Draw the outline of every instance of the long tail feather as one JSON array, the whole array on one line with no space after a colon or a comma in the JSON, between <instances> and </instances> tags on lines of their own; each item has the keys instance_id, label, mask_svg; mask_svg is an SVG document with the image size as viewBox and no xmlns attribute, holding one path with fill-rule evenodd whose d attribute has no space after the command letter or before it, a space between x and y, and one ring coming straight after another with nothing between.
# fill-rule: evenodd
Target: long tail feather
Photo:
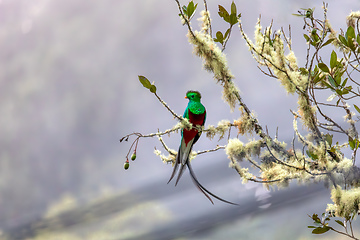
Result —
<instances>
[{"instance_id":1,"label":"long tail feather","mask_svg":"<svg viewBox=\"0 0 360 240\"><path fill-rule=\"evenodd\" d=\"M212 196L213 197L223 202L234 205L238 205L238 204L225 200L219 197L212 193L200 184L200 183L197 179L189 161L188 160L187 164L191 177L196 186L203 192L208 199L213 203L213 202L207 194L205 194L205 192Z\"/></svg>"},{"instance_id":2,"label":"long tail feather","mask_svg":"<svg viewBox=\"0 0 360 240\"><path fill-rule=\"evenodd\" d=\"M172 180L175 175L176 171L177 171L178 167L179 164L177 158L175 164L175 165L173 169L173 171L170 178L167 183L167 184Z\"/></svg>"},{"instance_id":3,"label":"long tail feather","mask_svg":"<svg viewBox=\"0 0 360 240\"><path fill-rule=\"evenodd\" d=\"M186 169L186 165L181 164L181 165L178 176L176 180L175 187L177 185L181 177Z\"/></svg>"},{"instance_id":4,"label":"long tail feather","mask_svg":"<svg viewBox=\"0 0 360 240\"><path fill-rule=\"evenodd\" d=\"M190 141L186 144L183 138L182 139L178 152L176 162L181 165L176 181L175 186L177 185L184 172L186 169L186 164L189 160L189 156L192 149L194 139Z\"/></svg>"},{"instance_id":5,"label":"long tail feather","mask_svg":"<svg viewBox=\"0 0 360 240\"><path fill-rule=\"evenodd\" d=\"M197 183L194 179L195 178L191 178L198 189L208 198L210 202L214 205L214 202L212 200L206 193Z\"/></svg>"}]
</instances>

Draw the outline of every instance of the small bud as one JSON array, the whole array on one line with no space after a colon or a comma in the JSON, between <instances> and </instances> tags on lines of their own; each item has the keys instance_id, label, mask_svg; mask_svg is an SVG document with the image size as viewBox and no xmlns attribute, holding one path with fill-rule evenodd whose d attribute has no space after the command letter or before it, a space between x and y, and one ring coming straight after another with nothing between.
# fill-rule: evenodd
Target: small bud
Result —
<instances>
[{"instance_id":1,"label":"small bud","mask_svg":"<svg viewBox=\"0 0 360 240\"><path fill-rule=\"evenodd\" d=\"M136 158L136 148L133 152L132 157L131 155L131 159L133 162Z\"/></svg>"},{"instance_id":2,"label":"small bud","mask_svg":"<svg viewBox=\"0 0 360 240\"><path fill-rule=\"evenodd\" d=\"M128 158L124 164L124 168L126 171L129 167L129 163Z\"/></svg>"}]
</instances>

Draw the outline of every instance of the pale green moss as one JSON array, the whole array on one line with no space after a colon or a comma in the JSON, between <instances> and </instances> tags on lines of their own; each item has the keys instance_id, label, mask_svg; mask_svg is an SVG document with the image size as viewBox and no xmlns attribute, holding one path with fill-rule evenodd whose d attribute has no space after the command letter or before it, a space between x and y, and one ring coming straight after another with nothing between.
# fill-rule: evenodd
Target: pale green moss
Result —
<instances>
[{"instance_id":1,"label":"pale green moss","mask_svg":"<svg viewBox=\"0 0 360 240\"><path fill-rule=\"evenodd\" d=\"M299 94L298 99L298 112L301 117L301 119L306 127L309 129L314 129L314 120L315 116L314 116L316 111L316 107L311 106L307 97L302 94Z\"/></svg>"},{"instance_id":2,"label":"pale green moss","mask_svg":"<svg viewBox=\"0 0 360 240\"><path fill-rule=\"evenodd\" d=\"M212 139L217 135L219 135L219 140L223 138L224 136L228 131L231 126L231 124L229 120L221 120L220 122L219 120L217 127L212 126L214 125L209 125L206 130L206 136L211 139Z\"/></svg>"},{"instance_id":3,"label":"pale green moss","mask_svg":"<svg viewBox=\"0 0 360 240\"><path fill-rule=\"evenodd\" d=\"M208 33L210 29L211 26L210 21L210 12L205 10L202 10L200 13L201 17L197 19L201 22L201 31L205 32L203 33Z\"/></svg>"},{"instance_id":4,"label":"pale green moss","mask_svg":"<svg viewBox=\"0 0 360 240\"><path fill-rule=\"evenodd\" d=\"M263 141L261 140L254 140L247 143L246 143L245 147L245 151L250 157L250 155L255 156L259 156L261 151L261 147L263 146Z\"/></svg>"},{"instance_id":5,"label":"pale green moss","mask_svg":"<svg viewBox=\"0 0 360 240\"><path fill-rule=\"evenodd\" d=\"M241 161L245 157L246 153L244 145L239 139L235 138L234 139L230 139L225 149L226 154L230 157Z\"/></svg>"},{"instance_id":6,"label":"pale green moss","mask_svg":"<svg viewBox=\"0 0 360 240\"><path fill-rule=\"evenodd\" d=\"M236 125L238 129L239 134L243 135L247 133L248 133L252 134L255 128L255 123L254 119L255 119L254 113L251 114L254 116L252 116L248 114L244 111L243 107L238 108L241 112L241 117L237 120L234 121L234 125Z\"/></svg>"},{"instance_id":7,"label":"pale green moss","mask_svg":"<svg viewBox=\"0 0 360 240\"><path fill-rule=\"evenodd\" d=\"M206 137L211 138L209 139L213 139L216 135L216 130L215 126L211 125L208 125L206 133Z\"/></svg>"},{"instance_id":8,"label":"pale green moss","mask_svg":"<svg viewBox=\"0 0 360 240\"><path fill-rule=\"evenodd\" d=\"M172 165L174 165L176 160L177 151L173 150L174 149L167 149L170 150L171 154L167 155L167 156L163 154L162 153L160 150L155 149L154 152L155 155L159 156L161 160L165 163L172 163Z\"/></svg>"},{"instance_id":9,"label":"pale green moss","mask_svg":"<svg viewBox=\"0 0 360 240\"><path fill-rule=\"evenodd\" d=\"M337 187L332 189L331 194L331 198L334 203L335 204L329 205L327 210L331 210L335 212L335 216L340 217L348 218L353 215L357 215L359 211L360 207L360 188L354 188L349 190L345 190L340 187Z\"/></svg>"},{"instance_id":10,"label":"pale green moss","mask_svg":"<svg viewBox=\"0 0 360 240\"><path fill-rule=\"evenodd\" d=\"M223 95L223 99L228 103L232 110L234 109L236 101L236 94L238 94L238 89L231 80L234 78L228 67L226 57L210 35L203 31L199 32L194 30L192 35L190 32L187 34L189 41L193 46L193 50L195 54L203 59L203 64L204 68L208 71L213 72L215 79L222 84L224 88Z\"/></svg>"},{"instance_id":11,"label":"pale green moss","mask_svg":"<svg viewBox=\"0 0 360 240\"><path fill-rule=\"evenodd\" d=\"M356 20L357 22L359 18L360 20L360 11L353 12L353 11L347 16L346 21L347 19L347 24L348 26L352 26L355 29Z\"/></svg>"},{"instance_id":12,"label":"pale green moss","mask_svg":"<svg viewBox=\"0 0 360 240\"><path fill-rule=\"evenodd\" d=\"M253 179L256 177L251 173L250 173L248 168L242 168L238 162L234 158L230 157L231 161L229 164L229 167L234 168L238 173L242 179L242 183L245 184L251 179Z\"/></svg>"}]
</instances>

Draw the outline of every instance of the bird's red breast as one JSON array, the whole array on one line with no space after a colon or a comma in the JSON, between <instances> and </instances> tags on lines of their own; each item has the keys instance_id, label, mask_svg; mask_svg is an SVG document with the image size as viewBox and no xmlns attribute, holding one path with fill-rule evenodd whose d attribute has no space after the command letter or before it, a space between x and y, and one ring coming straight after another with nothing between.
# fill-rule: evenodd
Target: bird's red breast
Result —
<instances>
[{"instance_id":1,"label":"bird's red breast","mask_svg":"<svg viewBox=\"0 0 360 240\"><path fill-rule=\"evenodd\" d=\"M201 114L194 114L189 110L188 109L189 122L193 124L194 126L199 125L204 125L204 122L206 114L206 110ZM186 146L198 133L198 130L194 129L188 130L184 129L183 132L183 138L185 142Z\"/></svg>"}]
</instances>

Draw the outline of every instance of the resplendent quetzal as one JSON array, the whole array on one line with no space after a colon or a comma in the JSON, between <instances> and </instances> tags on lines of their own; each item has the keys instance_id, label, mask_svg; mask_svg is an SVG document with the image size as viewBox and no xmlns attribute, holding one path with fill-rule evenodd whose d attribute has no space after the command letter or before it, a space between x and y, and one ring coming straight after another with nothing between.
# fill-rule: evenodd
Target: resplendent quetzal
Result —
<instances>
[{"instance_id":1,"label":"resplendent quetzal","mask_svg":"<svg viewBox=\"0 0 360 240\"><path fill-rule=\"evenodd\" d=\"M227 201L213 194L200 184L195 175L190 163L189 156L192 150L193 145L196 143L201 135L201 131L199 131L195 128L189 129L182 129L181 134L181 142L176 159L175 165L172 173L168 183L172 180L180 164L180 167L179 173L175 185L176 186L187 166L189 170L192 179L194 183L203 194L214 204L212 200L208 195L208 194L219 200L230 204L237 205L237 204ZM206 110L204 106L200 103L201 95L198 91L188 91L185 98L189 99L189 102L185 111L183 117L189 120L189 122L193 124L193 126L203 126L205 122L206 118Z\"/></svg>"}]
</instances>

